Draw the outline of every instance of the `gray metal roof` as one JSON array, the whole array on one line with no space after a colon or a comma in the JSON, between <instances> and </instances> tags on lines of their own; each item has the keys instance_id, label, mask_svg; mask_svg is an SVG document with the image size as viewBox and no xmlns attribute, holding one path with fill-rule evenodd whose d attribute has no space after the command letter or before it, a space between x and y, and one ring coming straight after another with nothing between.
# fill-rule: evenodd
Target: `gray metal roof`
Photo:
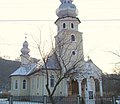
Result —
<instances>
[{"instance_id":1,"label":"gray metal roof","mask_svg":"<svg viewBox=\"0 0 120 104\"><path fill-rule=\"evenodd\" d=\"M22 65L14 72L9 76L23 76L27 75L33 71L36 67L38 65L34 64L30 64L26 65Z\"/></svg>"},{"instance_id":2,"label":"gray metal roof","mask_svg":"<svg viewBox=\"0 0 120 104\"><path fill-rule=\"evenodd\" d=\"M52 70L56 69L54 70L61 69L61 67L58 59L56 54L54 52L52 55L48 57L48 59L46 63L47 67L47 69L54 69ZM45 68L45 66L42 67Z\"/></svg>"}]
</instances>

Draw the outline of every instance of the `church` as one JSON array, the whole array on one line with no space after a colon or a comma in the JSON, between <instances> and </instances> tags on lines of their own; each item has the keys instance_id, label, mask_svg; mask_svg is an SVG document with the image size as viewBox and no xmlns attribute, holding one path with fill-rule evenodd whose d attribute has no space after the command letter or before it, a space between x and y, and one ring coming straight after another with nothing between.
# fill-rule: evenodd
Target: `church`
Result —
<instances>
[{"instance_id":1,"label":"church","mask_svg":"<svg viewBox=\"0 0 120 104\"><path fill-rule=\"evenodd\" d=\"M56 11L56 16L57 14L58 18L55 22L55 23L57 27L57 34L55 37L55 46L53 50L48 57L46 63L40 63L42 62L34 63L31 59L29 52L30 52L29 45L26 39L24 42L21 51L21 56L20 54L21 60L21 64L19 68L14 72L10 75L11 81L11 94L14 96L41 96L48 95L46 88L47 78L46 80L45 70L49 71L48 72L49 81L49 87L51 91L52 91L58 79L58 76L63 75L68 72L70 72L70 76L63 79L59 84L54 94L54 96L69 96L78 95L85 98L86 104L89 104L86 102L93 102L92 104L96 103L95 102L95 97L97 96L97 92L96 89L100 90L99 91L99 96L103 96L102 81L102 71L94 64L92 60L88 58L86 62L84 58L83 47L83 40L82 35L83 33L78 31L78 27L81 22L79 18L77 17L78 13L77 7L73 4L73 0L60 0L61 4L60 5ZM96 81L98 84L97 89L96 87Z\"/></svg>"}]
</instances>

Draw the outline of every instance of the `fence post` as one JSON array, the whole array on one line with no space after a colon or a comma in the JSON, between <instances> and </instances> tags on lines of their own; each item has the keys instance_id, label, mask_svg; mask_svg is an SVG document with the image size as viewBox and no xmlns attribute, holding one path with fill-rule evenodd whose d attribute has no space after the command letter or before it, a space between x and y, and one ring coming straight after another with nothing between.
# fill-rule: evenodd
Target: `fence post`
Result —
<instances>
[{"instance_id":1,"label":"fence post","mask_svg":"<svg viewBox=\"0 0 120 104\"><path fill-rule=\"evenodd\" d=\"M112 98L112 103L115 104L116 104L116 100L114 96Z\"/></svg>"},{"instance_id":2,"label":"fence post","mask_svg":"<svg viewBox=\"0 0 120 104\"><path fill-rule=\"evenodd\" d=\"M80 104L80 96L78 94L77 99L77 104Z\"/></svg>"},{"instance_id":3,"label":"fence post","mask_svg":"<svg viewBox=\"0 0 120 104\"><path fill-rule=\"evenodd\" d=\"M10 95L9 98L9 104L13 104L13 95Z\"/></svg>"},{"instance_id":4,"label":"fence post","mask_svg":"<svg viewBox=\"0 0 120 104\"><path fill-rule=\"evenodd\" d=\"M103 102L103 97L100 97L101 104L105 104Z\"/></svg>"},{"instance_id":5,"label":"fence post","mask_svg":"<svg viewBox=\"0 0 120 104\"><path fill-rule=\"evenodd\" d=\"M43 104L47 104L47 95L44 95L43 98Z\"/></svg>"},{"instance_id":6,"label":"fence post","mask_svg":"<svg viewBox=\"0 0 120 104\"><path fill-rule=\"evenodd\" d=\"M120 104L120 96L118 96L118 101L119 103L117 104Z\"/></svg>"}]
</instances>

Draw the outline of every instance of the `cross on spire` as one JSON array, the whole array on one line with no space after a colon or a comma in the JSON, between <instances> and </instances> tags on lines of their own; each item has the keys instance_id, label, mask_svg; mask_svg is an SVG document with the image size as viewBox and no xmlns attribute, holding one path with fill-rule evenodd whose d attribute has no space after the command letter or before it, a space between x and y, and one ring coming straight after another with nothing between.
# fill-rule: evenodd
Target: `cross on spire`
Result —
<instances>
[{"instance_id":1,"label":"cross on spire","mask_svg":"<svg viewBox=\"0 0 120 104\"><path fill-rule=\"evenodd\" d=\"M27 33L25 33L25 40L27 40Z\"/></svg>"}]
</instances>

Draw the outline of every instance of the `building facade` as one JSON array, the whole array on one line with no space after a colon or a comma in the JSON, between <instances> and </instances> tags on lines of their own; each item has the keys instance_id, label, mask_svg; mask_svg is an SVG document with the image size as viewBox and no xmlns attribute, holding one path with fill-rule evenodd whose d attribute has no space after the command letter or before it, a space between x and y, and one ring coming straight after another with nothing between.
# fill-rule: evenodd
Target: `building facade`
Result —
<instances>
[{"instance_id":1,"label":"building facade","mask_svg":"<svg viewBox=\"0 0 120 104\"><path fill-rule=\"evenodd\" d=\"M86 62L84 59L83 46L83 42L82 35L83 33L78 31L78 27L81 22L77 16L78 15L78 11L76 7L72 2L74 1L72 0L60 0L61 4L60 5L56 11L56 16L57 14L58 18L55 22L55 23L57 27L57 34L55 37L55 44L54 51L49 57L46 63L49 75L49 86L52 91L53 89L57 79L57 75L61 73L63 74L70 70L73 74L75 71L75 74L70 77L64 79L59 85L54 95L55 96L63 96L80 95L80 96L85 98L85 100L86 104L90 104L90 102L93 104L95 103L96 91L96 81L98 84L99 88L100 96L103 96L102 89L102 79L101 74L102 76L102 71L93 63L91 59L88 59ZM34 63L31 61L29 53L30 51L28 47L28 43L26 40L23 44L23 48L21 50L21 66L14 72L10 75L11 77L11 93L16 96L38 95L41 96L46 95L48 94L45 87L46 83L46 77L44 73L44 71L40 71L45 68L43 64L38 63Z\"/></svg>"}]
</instances>

